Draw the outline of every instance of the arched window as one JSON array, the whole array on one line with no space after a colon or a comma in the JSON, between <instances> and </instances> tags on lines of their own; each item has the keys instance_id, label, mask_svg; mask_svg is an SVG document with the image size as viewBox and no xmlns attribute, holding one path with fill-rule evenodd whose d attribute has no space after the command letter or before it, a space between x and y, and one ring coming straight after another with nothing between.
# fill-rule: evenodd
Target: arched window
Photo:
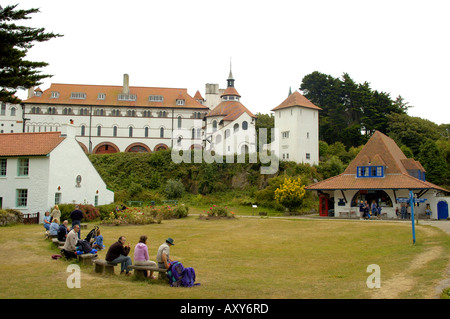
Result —
<instances>
[{"instance_id":1,"label":"arched window","mask_svg":"<svg viewBox=\"0 0 450 319\"><path fill-rule=\"evenodd\" d=\"M215 119L212 123L213 132L217 131L217 122Z\"/></svg>"},{"instance_id":2,"label":"arched window","mask_svg":"<svg viewBox=\"0 0 450 319\"><path fill-rule=\"evenodd\" d=\"M113 126L113 136L116 137L117 137L118 127L117 126Z\"/></svg>"},{"instance_id":3,"label":"arched window","mask_svg":"<svg viewBox=\"0 0 450 319\"><path fill-rule=\"evenodd\" d=\"M147 127L144 128L144 133L145 137L149 137L149 128Z\"/></svg>"},{"instance_id":4,"label":"arched window","mask_svg":"<svg viewBox=\"0 0 450 319\"><path fill-rule=\"evenodd\" d=\"M11 113L10 112L11 116L15 116L16 114L16 108L12 107L10 111Z\"/></svg>"},{"instance_id":5,"label":"arched window","mask_svg":"<svg viewBox=\"0 0 450 319\"><path fill-rule=\"evenodd\" d=\"M164 129L162 126L160 129L160 138L164 138Z\"/></svg>"},{"instance_id":6,"label":"arched window","mask_svg":"<svg viewBox=\"0 0 450 319\"><path fill-rule=\"evenodd\" d=\"M85 127L86 129L85 125L81 125L81 136L85 136Z\"/></svg>"},{"instance_id":7,"label":"arched window","mask_svg":"<svg viewBox=\"0 0 450 319\"><path fill-rule=\"evenodd\" d=\"M181 129L182 125L182 117L180 116L179 115L177 119L178 121L177 125L178 123L178 129Z\"/></svg>"},{"instance_id":8,"label":"arched window","mask_svg":"<svg viewBox=\"0 0 450 319\"><path fill-rule=\"evenodd\" d=\"M224 138L227 139L230 135L230 130L228 129L225 130L225 134Z\"/></svg>"},{"instance_id":9,"label":"arched window","mask_svg":"<svg viewBox=\"0 0 450 319\"><path fill-rule=\"evenodd\" d=\"M101 126L99 126L101 125L97 126L97 136L101 136Z\"/></svg>"},{"instance_id":10,"label":"arched window","mask_svg":"<svg viewBox=\"0 0 450 319\"><path fill-rule=\"evenodd\" d=\"M129 129L129 137L133 137L133 127L130 126Z\"/></svg>"},{"instance_id":11,"label":"arched window","mask_svg":"<svg viewBox=\"0 0 450 319\"><path fill-rule=\"evenodd\" d=\"M248 128L248 122L247 121L243 121L242 124L242 128L243 130L247 130Z\"/></svg>"},{"instance_id":12,"label":"arched window","mask_svg":"<svg viewBox=\"0 0 450 319\"><path fill-rule=\"evenodd\" d=\"M219 133L216 137L215 142L217 144L221 143L222 139L222 137Z\"/></svg>"},{"instance_id":13,"label":"arched window","mask_svg":"<svg viewBox=\"0 0 450 319\"><path fill-rule=\"evenodd\" d=\"M239 124L237 123L235 124L234 124L233 128L233 132L236 133L239 131Z\"/></svg>"}]
</instances>

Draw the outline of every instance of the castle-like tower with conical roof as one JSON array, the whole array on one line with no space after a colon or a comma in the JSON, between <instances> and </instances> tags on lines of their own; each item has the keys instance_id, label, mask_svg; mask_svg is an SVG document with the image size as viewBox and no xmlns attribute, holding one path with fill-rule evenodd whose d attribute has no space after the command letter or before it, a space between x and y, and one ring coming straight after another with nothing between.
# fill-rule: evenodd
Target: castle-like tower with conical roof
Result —
<instances>
[{"instance_id":1,"label":"castle-like tower with conical roof","mask_svg":"<svg viewBox=\"0 0 450 319\"><path fill-rule=\"evenodd\" d=\"M205 143L204 148L207 150L212 150L221 155L227 155L247 153L252 153L256 152L256 133L255 126L256 116L243 105L240 101L240 95L236 89L234 84L234 80L230 66L230 72L227 81L227 87L220 95L220 103L212 107L210 112L205 116Z\"/></svg>"}]
</instances>

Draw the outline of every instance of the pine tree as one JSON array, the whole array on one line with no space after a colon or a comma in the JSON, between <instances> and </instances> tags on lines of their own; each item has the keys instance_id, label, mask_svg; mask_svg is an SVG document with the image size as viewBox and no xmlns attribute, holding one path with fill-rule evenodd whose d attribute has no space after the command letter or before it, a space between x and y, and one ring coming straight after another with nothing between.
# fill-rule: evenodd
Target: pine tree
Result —
<instances>
[{"instance_id":1,"label":"pine tree","mask_svg":"<svg viewBox=\"0 0 450 319\"><path fill-rule=\"evenodd\" d=\"M16 10L17 4L4 7L0 6L0 101L15 103L20 103L20 99L14 96L18 89L25 89L42 84L41 80L52 76L42 73L39 69L49 65L45 62L36 62L25 60L28 49L32 48L35 42L44 42L56 37L63 36L59 34L46 33L44 28L35 28L16 25L14 21L31 19L28 15L39 12L40 9Z\"/></svg>"}]
</instances>

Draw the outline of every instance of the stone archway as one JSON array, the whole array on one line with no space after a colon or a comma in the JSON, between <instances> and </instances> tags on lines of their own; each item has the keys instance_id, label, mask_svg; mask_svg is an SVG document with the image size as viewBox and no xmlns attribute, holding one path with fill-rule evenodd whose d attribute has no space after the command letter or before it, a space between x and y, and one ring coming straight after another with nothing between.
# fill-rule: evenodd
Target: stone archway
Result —
<instances>
[{"instance_id":1,"label":"stone archway","mask_svg":"<svg viewBox=\"0 0 450 319\"><path fill-rule=\"evenodd\" d=\"M170 148L166 145L167 144L161 143L159 144L154 147L154 151L167 150Z\"/></svg>"},{"instance_id":2,"label":"stone archway","mask_svg":"<svg viewBox=\"0 0 450 319\"><path fill-rule=\"evenodd\" d=\"M148 152L146 153L151 153L151 152L150 148L146 145L142 143L133 143L126 148L125 152L132 152L143 153Z\"/></svg>"},{"instance_id":3,"label":"stone archway","mask_svg":"<svg viewBox=\"0 0 450 319\"><path fill-rule=\"evenodd\" d=\"M120 152L119 148L113 143L109 142L105 142L98 144L95 148L94 147L93 154L107 154Z\"/></svg>"}]
</instances>

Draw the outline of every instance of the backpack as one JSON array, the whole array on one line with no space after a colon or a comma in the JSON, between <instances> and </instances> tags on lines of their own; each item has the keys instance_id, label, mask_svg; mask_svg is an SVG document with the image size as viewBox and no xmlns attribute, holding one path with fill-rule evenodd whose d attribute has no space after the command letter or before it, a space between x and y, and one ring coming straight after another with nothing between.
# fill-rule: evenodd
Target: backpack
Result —
<instances>
[{"instance_id":1,"label":"backpack","mask_svg":"<svg viewBox=\"0 0 450 319\"><path fill-rule=\"evenodd\" d=\"M194 269L191 267L186 267L184 270L183 276L181 280L181 285L184 287L193 287L194 285L198 285L200 284L195 284L195 279L196 277Z\"/></svg>"},{"instance_id":2,"label":"backpack","mask_svg":"<svg viewBox=\"0 0 450 319\"><path fill-rule=\"evenodd\" d=\"M90 253L92 251L92 247L90 245L88 241L84 240L79 240L78 243L79 249L76 249L84 253Z\"/></svg>"},{"instance_id":3,"label":"backpack","mask_svg":"<svg viewBox=\"0 0 450 319\"><path fill-rule=\"evenodd\" d=\"M195 285L199 285L198 283L194 283L196 277L194 269L191 267L184 267L181 263L177 261L170 262L169 268L166 274L169 280L170 285L173 287L181 287L179 286L188 287L192 287Z\"/></svg>"},{"instance_id":4,"label":"backpack","mask_svg":"<svg viewBox=\"0 0 450 319\"><path fill-rule=\"evenodd\" d=\"M166 274L169 280L170 285L173 287L177 287L181 285L182 273L183 275L184 268L182 264L178 261L174 261L170 263L168 270Z\"/></svg>"}]
</instances>

